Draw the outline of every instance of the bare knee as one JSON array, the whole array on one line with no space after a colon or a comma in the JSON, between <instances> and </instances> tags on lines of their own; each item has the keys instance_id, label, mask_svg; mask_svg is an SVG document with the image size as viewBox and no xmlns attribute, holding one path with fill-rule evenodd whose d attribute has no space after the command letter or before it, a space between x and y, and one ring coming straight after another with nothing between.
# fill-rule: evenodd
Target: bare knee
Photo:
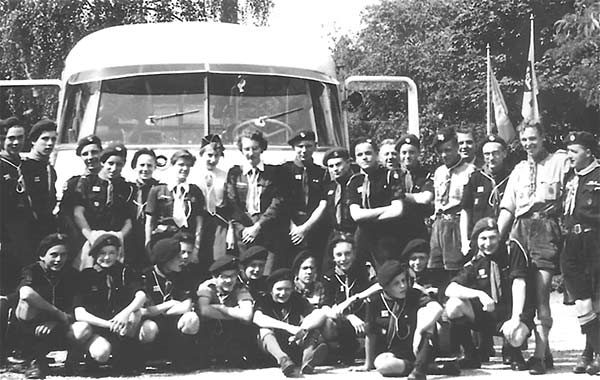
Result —
<instances>
[{"instance_id":1,"label":"bare knee","mask_svg":"<svg viewBox=\"0 0 600 380\"><path fill-rule=\"evenodd\" d=\"M19 320L24 321L29 321L34 319L38 314L35 310L26 300L20 299L15 310L15 315Z\"/></svg>"},{"instance_id":2,"label":"bare knee","mask_svg":"<svg viewBox=\"0 0 600 380\"><path fill-rule=\"evenodd\" d=\"M327 318L321 329L321 332L325 340L330 341L334 340L338 337L335 321L329 318Z\"/></svg>"},{"instance_id":3,"label":"bare knee","mask_svg":"<svg viewBox=\"0 0 600 380\"><path fill-rule=\"evenodd\" d=\"M80 321L75 321L71 326L69 331L69 335L72 340L78 343L82 344L88 341L92 337L93 333L92 327L88 323Z\"/></svg>"},{"instance_id":4,"label":"bare knee","mask_svg":"<svg viewBox=\"0 0 600 380\"><path fill-rule=\"evenodd\" d=\"M383 376L400 376L405 373L407 368L407 364L404 360L397 358L390 352L386 352L377 356L374 361L374 365L377 371Z\"/></svg>"},{"instance_id":5,"label":"bare knee","mask_svg":"<svg viewBox=\"0 0 600 380\"><path fill-rule=\"evenodd\" d=\"M100 363L105 363L109 360L112 349L111 345L105 338L98 336L94 336L92 340L88 349L90 356L96 361Z\"/></svg>"},{"instance_id":6,"label":"bare knee","mask_svg":"<svg viewBox=\"0 0 600 380\"><path fill-rule=\"evenodd\" d=\"M142 324L140 328L139 335L139 341L142 343L148 343L153 342L156 338L159 332L158 325L154 321L150 320L145 320Z\"/></svg>"},{"instance_id":7,"label":"bare knee","mask_svg":"<svg viewBox=\"0 0 600 380\"><path fill-rule=\"evenodd\" d=\"M465 316L464 310L465 306L465 302L461 299L454 297L450 297L446 303L445 309L447 317L452 320L453 319L457 319Z\"/></svg>"},{"instance_id":8,"label":"bare knee","mask_svg":"<svg viewBox=\"0 0 600 380\"><path fill-rule=\"evenodd\" d=\"M179 318L177 327L183 334L190 335L195 335L199 330L200 325L200 321L198 315L194 312L189 311L185 313Z\"/></svg>"}]
</instances>

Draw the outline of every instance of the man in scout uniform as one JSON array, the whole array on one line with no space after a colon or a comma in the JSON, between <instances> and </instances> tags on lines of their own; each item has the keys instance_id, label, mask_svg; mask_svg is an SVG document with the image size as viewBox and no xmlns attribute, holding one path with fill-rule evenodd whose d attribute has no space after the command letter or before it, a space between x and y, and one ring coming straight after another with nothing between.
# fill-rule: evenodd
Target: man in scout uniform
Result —
<instances>
[{"instance_id":1,"label":"man in scout uniform","mask_svg":"<svg viewBox=\"0 0 600 380\"><path fill-rule=\"evenodd\" d=\"M527 284L527 288L536 289L536 323L535 334L536 346L534 354L529 361L530 374L544 374L548 368L553 367L553 361L548 342L549 331L552 325L552 319L549 301L552 279L558 268L558 257L562 236L558 221L561 208L561 196L564 190L565 177L570 168L569 160L565 151L560 150L550 154L544 146L544 130L543 125L522 123L517 129L520 141L527 154L527 159L516 165L510 176L501 202L498 223L502 239L510 238L528 257L535 275Z\"/></svg>"},{"instance_id":2,"label":"man in scout uniform","mask_svg":"<svg viewBox=\"0 0 600 380\"><path fill-rule=\"evenodd\" d=\"M207 334L208 349L213 351L208 355L219 364L223 364L231 368L248 368L251 363L251 357L255 352L255 330L250 327L254 312L253 308L254 300L249 290L238 282L239 264L237 258L227 255L214 262L209 269L213 278L202 283L197 289L199 314L203 319L203 328L201 335Z\"/></svg>"},{"instance_id":3,"label":"man in scout uniform","mask_svg":"<svg viewBox=\"0 0 600 380\"><path fill-rule=\"evenodd\" d=\"M77 252L83 244L85 240L74 220L74 209L77 197L76 192L77 185L81 177L92 175L97 175L102 167L100 159L102 148L101 140L96 135L89 135L79 140L76 149L76 155L81 158L85 166L83 175L76 175L67 180L63 187L63 191L58 214L58 223L59 231L63 232L69 236L70 240L69 244L71 253Z\"/></svg>"},{"instance_id":4,"label":"man in scout uniform","mask_svg":"<svg viewBox=\"0 0 600 380\"><path fill-rule=\"evenodd\" d=\"M19 326L19 339L24 351L23 355L29 362L25 374L27 378L34 379L45 378L48 372L48 364L46 356L53 349L63 348L67 347L67 337L72 334L71 325L74 320L73 315L73 305L75 293L79 286L79 273L66 264L68 259L67 242L66 236L61 234L51 234L44 238L40 243L38 250L39 261L28 266L22 271L19 287L19 300L15 312Z\"/></svg>"},{"instance_id":5,"label":"man in scout uniform","mask_svg":"<svg viewBox=\"0 0 600 380\"><path fill-rule=\"evenodd\" d=\"M194 280L184 270L189 258L189 253L181 249L179 240L170 238L160 240L153 246L151 259L154 266L142 274L142 279L148 299L147 303L141 310L143 321L141 329L143 334L148 334L155 350L162 350L174 364L178 370L190 369L193 364L195 348L193 347L194 335L198 332L200 323L198 315L194 311L196 297Z\"/></svg>"},{"instance_id":6,"label":"man in scout uniform","mask_svg":"<svg viewBox=\"0 0 600 380\"><path fill-rule=\"evenodd\" d=\"M303 297L294 291L293 273L288 269L282 268L273 272L267 279L268 288L269 292L258 300L253 322L260 327L259 342L261 348L275 359L286 377L296 377L299 368L302 374L314 374L315 367L323 363L327 355L327 345L321 341L319 329L323 326L326 316L322 310L316 309Z\"/></svg>"},{"instance_id":7,"label":"man in scout uniform","mask_svg":"<svg viewBox=\"0 0 600 380\"><path fill-rule=\"evenodd\" d=\"M435 147L441 157L443 164L437 168L434 174L435 204L435 218L432 228L430 244L431 249L428 267L436 272L441 295L450 278L463 266L465 260L461 250L459 223L459 213L463 195L463 190L475 168L472 164L465 162L459 153L456 133L450 128L440 130L436 136Z\"/></svg>"},{"instance_id":8,"label":"man in scout uniform","mask_svg":"<svg viewBox=\"0 0 600 380\"><path fill-rule=\"evenodd\" d=\"M464 161L471 164L475 164L475 146L474 133L472 128L464 128L462 127L457 130L456 136L457 136L458 149L459 153Z\"/></svg>"},{"instance_id":9,"label":"man in scout uniform","mask_svg":"<svg viewBox=\"0 0 600 380\"><path fill-rule=\"evenodd\" d=\"M566 180L566 191L563 201L564 221L567 231L566 240L561 257L561 266L567 290L571 296L575 298L575 307L582 333L586 335L586 347L574 369L576 373L586 372L592 374L600 373L600 320L597 312L594 308L593 302L597 302L600 292L600 259L598 255L600 251L600 165L595 157L597 153L598 144L595 138L588 132L571 132L567 138L567 144L569 160L573 168Z\"/></svg>"},{"instance_id":10,"label":"man in scout uniform","mask_svg":"<svg viewBox=\"0 0 600 380\"><path fill-rule=\"evenodd\" d=\"M461 207L460 223L462 250L464 255L470 250L469 241L469 237L474 223L485 217L490 217L497 218L500 211L500 202L504 193L510 172L507 161L507 146L505 141L501 137L494 135L487 135L481 146L481 151L484 161L484 166L480 169L474 171L464 189Z\"/></svg>"},{"instance_id":11,"label":"man in scout uniform","mask_svg":"<svg viewBox=\"0 0 600 380\"><path fill-rule=\"evenodd\" d=\"M253 298L256 299L259 295L263 294L267 291L266 282L266 276L264 276L264 270L267 258L268 252L264 247L256 245L251 247L244 251L240 257L240 268L241 270L238 276L239 282L248 288Z\"/></svg>"},{"instance_id":12,"label":"man in scout uniform","mask_svg":"<svg viewBox=\"0 0 600 380\"><path fill-rule=\"evenodd\" d=\"M33 125L29 133L28 138L32 145L32 149L22 163L22 171L27 191L30 198L34 217L28 238L34 247L37 246L40 240L47 235L56 231L56 223L53 211L57 201L55 184L57 176L55 170L49 161L51 153L53 152L57 139L57 127L55 122L47 119L42 119Z\"/></svg>"},{"instance_id":13,"label":"man in scout uniform","mask_svg":"<svg viewBox=\"0 0 600 380\"><path fill-rule=\"evenodd\" d=\"M390 170L395 170L400 168L399 158L399 154L396 148L396 141L392 139L386 139L381 142L378 156L380 164L384 167Z\"/></svg>"},{"instance_id":14,"label":"man in scout uniform","mask_svg":"<svg viewBox=\"0 0 600 380\"><path fill-rule=\"evenodd\" d=\"M367 305L365 352L365 361L364 370L376 370L385 377L394 376L394 377L405 376L412 380L421 380L426 379L427 367L432 358L431 338L436 321L442 313L442 307L428 295L413 287L413 278L406 263L395 260L385 261L378 272L378 283L383 287L383 291L371 296Z\"/></svg>"},{"instance_id":15,"label":"man in scout uniform","mask_svg":"<svg viewBox=\"0 0 600 380\"><path fill-rule=\"evenodd\" d=\"M283 168L287 171L288 181L291 181L288 197L290 204L290 236L292 244L313 250L317 252L322 252L325 246L327 237L326 231L321 226L321 219L325 211L326 201L323 196L323 188L326 176L326 170L313 162L313 155L317 146L315 133L311 131L299 131L288 143L295 151L295 160L284 163Z\"/></svg>"},{"instance_id":16,"label":"man in scout uniform","mask_svg":"<svg viewBox=\"0 0 600 380\"><path fill-rule=\"evenodd\" d=\"M330 180L325 186L324 191L326 198L326 202L325 218L330 230L350 233L354 233L356 229L356 222L351 218L348 206L344 200L346 193L347 184L354 172L352 165L351 165L349 152L345 148L339 147L329 149L324 155L323 160L324 166L328 169Z\"/></svg>"}]
</instances>

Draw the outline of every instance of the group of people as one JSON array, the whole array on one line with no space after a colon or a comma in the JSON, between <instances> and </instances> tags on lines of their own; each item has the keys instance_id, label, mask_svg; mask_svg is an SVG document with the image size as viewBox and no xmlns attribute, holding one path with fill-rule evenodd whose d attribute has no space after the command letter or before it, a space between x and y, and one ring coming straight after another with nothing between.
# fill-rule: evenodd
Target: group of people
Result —
<instances>
[{"instance_id":1,"label":"group of people","mask_svg":"<svg viewBox=\"0 0 600 380\"><path fill-rule=\"evenodd\" d=\"M48 372L48 351L68 349L65 372L108 365L118 373L139 372L149 360L169 360L176 370L186 371L215 365L236 368L277 364L287 377L314 373L316 367L325 363L351 365L364 354L364 365L357 369L420 380L431 374L459 375L461 369L477 368L494 354L493 336L503 337L502 358L513 369L541 375L554 366L548 339L552 321L549 299L553 274L563 272L567 301L574 304L587 344L573 371L592 374L600 372L600 324L596 300L599 290L600 165L596 159L597 141L589 132L572 132L566 137L566 149L550 153L544 146L544 130L540 124L521 124L517 133L528 158L510 168L507 143L496 135L488 135L476 146L473 131L444 129L437 133L434 144L443 164L431 173L419 163L420 139L410 134L376 144L370 140L359 140L350 151L339 146L324 153L322 165L312 159L318 143L313 131L299 131L289 142L296 158L281 165L264 164L261 156L269 144L260 131L246 128L236 140L243 159L225 172L218 166L225 149L218 135L203 136L197 153L179 149L170 158L170 177L164 184L153 178L158 159L153 149L137 149L130 163L137 178L131 183L120 174L127 161L127 148L121 144L104 145L96 135L80 139L75 153L83 160L86 171L67 180L57 206L55 170L48 161L57 139L56 124L44 118L27 132L16 117L0 121L4 139L0 153L0 321L3 362L11 350L20 348L28 378L44 378ZM533 355L525 362L521 350L532 332L536 338ZM189 176L191 167L200 165L199 175ZM31 151L23 156L25 141L31 142Z\"/></svg>"}]
</instances>

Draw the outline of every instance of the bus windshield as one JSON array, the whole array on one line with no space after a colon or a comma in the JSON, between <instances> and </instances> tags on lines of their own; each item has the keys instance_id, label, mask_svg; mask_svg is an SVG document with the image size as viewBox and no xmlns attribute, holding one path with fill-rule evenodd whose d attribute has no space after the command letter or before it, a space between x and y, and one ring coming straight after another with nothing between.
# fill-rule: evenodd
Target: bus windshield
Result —
<instances>
[{"instance_id":1,"label":"bus windshield","mask_svg":"<svg viewBox=\"0 0 600 380\"><path fill-rule=\"evenodd\" d=\"M299 130L312 130L316 132L321 146L342 145L344 140L342 135L338 95L335 85L300 78L266 75L203 73L169 73L118 78L67 86L63 114L65 132L61 136L62 143L75 143L79 137L94 133L106 142L121 142L134 145L198 145L203 134L212 133L221 135L225 144L233 144L238 134L245 128L255 128L261 130L272 145L284 145Z\"/></svg>"}]
</instances>

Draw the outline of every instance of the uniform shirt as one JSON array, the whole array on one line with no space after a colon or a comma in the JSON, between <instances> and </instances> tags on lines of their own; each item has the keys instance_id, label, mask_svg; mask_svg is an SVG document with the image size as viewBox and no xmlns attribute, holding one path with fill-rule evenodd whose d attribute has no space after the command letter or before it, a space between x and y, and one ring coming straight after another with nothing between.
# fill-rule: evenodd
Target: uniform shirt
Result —
<instances>
[{"instance_id":1,"label":"uniform shirt","mask_svg":"<svg viewBox=\"0 0 600 380\"><path fill-rule=\"evenodd\" d=\"M227 174L223 169L215 168L212 170L207 170L205 166L199 171L198 176L200 179L199 186L205 198L206 206L206 210L211 213L216 212L217 208L220 208L224 206L225 198L225 189Z\"/></svg>"},{"instance_id":2,"label":"uniform shirt","mask_svg":"<svg viewBox=\"0 0 600 380\"><path fill-rule=\"evenodd\" d=\"M368 209L389 206L393 200L401 200L405 198L404 183L402 172L395 170L391 170L381 167L370 168L368 173L359 173L354 175L350 180L347 189L347 202L348 206L356 204L363 208ZM368 221L360 223L361 228L365 227L373 231L382 233L397 234L402 225L401 218L395 218L397 219L380 222L374 222Z\"/></svg>"},{"instance_id":3,"label":"uniform shirt","mask_svg":"<svg viewBox=\"0 0 600 380\"><path fill-rule=\"evenodd\" d=\"M138 222L143 225L145 221L146 209L147 202L149 194L152 188L160 184L156 179L150 178L148 181L142 182L138 179L134 184L134 192L133 199L135 218L134 220Z\"/></svg>"},{"instance_id":4,"label":"uniform shirt","mask_svg":"<svg viewBox=\"0 0 600 380\"><path fill-rule=\"evenodd\" d=\"M462 201L464 187L468 182L471 175L475 169L475 165L465 162L461 158L455 166L450 167L442 165L436 169L433 180L435 191L435 212L451 213L457 211Z\"/></svg>"},{"instance_id":5,"label":"uniform shirt","mask_svg":"<svg viewBox=\"0 0 600 380\"><path fill-rule=\"evenodd\" d=\"M114 265L109 268L103 269L96 265L93 267L84 269L81 273L81 285L77 293L75 300L75 307L83 307L90 313L98 317L105 319L109 319L113 317L133 301L136 292L144 290L141 278L135 271L117 261Z\"/></svg>"},{"instance_id":6,"label":"uniform shirt","mask_svg":"<svg viewBox=\"0 0 600 380\"><path fill-rule=\"evenodd\" d=\"M310 216L325 197L323 193L326 176L326 170L318 165L311 163L304 166L300 166L294 161L289 161L281 165L289 184L288 189L289 193L288 198L290 201L288 206L292 220L298 225L304 223Z\"/></svg>"},{"instance_id":7,"label":"uniform shirt","mask_svg":"<svg viewBox=\"0 0 600 380\"><path fill-rule=\"evenodd\" d=\"M583 224L583 228L593 228L597 235L600 225L600 164L595 160L590 166L580 171L572 171L568 177L566 183L566 189L564 209L565 215L565 223L569 228L576 224Z\"/></svg>"},{"instance_id":8,"label":"uniform shirt","mask_svg":"<svg viewBox=\"0 0 600 380\"><path fill-rule=\"evenodd\" d=\"M256 308L266 315L277 320L293 325L299 326L304 318L314 310L313 306L303 297L298 293L294 291L287 302L283 304L273 301L271 294L265 294L257 301Z\"/></svg>"},{"instance_id":9,"label":"uniform shirt","mask_svg":"<svg viewBox=\"0 0 600 380\"><path fill-rule=\"evenodd\" d=\"M20 161L17 162L4 151L0 153L0 215L4 216L9 215L17 217L23 215L31 215L31 207L26 189L26 185L21 175L22 174ZM3 226L0 230L0 237L4 236L2 230L7 219L2 217Z\"/></svg>"},{"instance_id":10,"label":"uniform shirt","mask_svg":"<svg viewBox=\"0 0 600 380\"><path fill-rule=\"evenodd\" d=\"M156 218L156 225L173 226L177 226L174 220L173 215L175 196L170 186L166 184L159 184L151 189L148 196L145 213ZM205 199L199 187L193 184L186 184L190 188L184 196L185 214L187 217L187 230L194 232L196 228L196 217L202 214L205 208Z\"/></svg>"},{"instance_id":11,"label":"uniform shirt","mask_svg":"<svg viewBox=\"0 0 600 380\"><path fill-rule=\"evenodd\" d=\"M171 300L182 301L195 298L195 291L194 282L185 272L171 273L168 276L162 273L156 265L145 271L141 276L145 291L148 298L147 304L152 305L158 305Z\"/></svg>"},{"instance_id":12,"label":"uniform shirt","mask_svg":"<svg viewBox=\"0 0 600 380\"><path fill-rule=\"evenodd\" d=\"M549 154L543 159L535 164L536 168L535 191L533 195L529 195L530 187L530 169L528 161L522 161L518 163L510 175L500 207L510 212L516 217L522 216L530 212L543 211L549 214L555 214L560 206L560 201L564 186L564 179L570 168L568 157L565 151L556 151L555 153Z\"/></svg>"},{"instance_id":13,"label":"uniform shirt","mask_svg":"<svg viewBox=\"0 0 600 380\"><path fill-rule=\"evenodd\" d=\"M324 305L325 297L325 289L322 282L318 280L307 286L296 278L295 281L295 291L301 295L312 305L316 308L319 308Z\"/></svg>"},{"instance_id":14,"label":"uniform shirt","mask_svg":"<svg viewBox=\"0 0 600 380\"><path fill-rule=\"evenodd\" d=\"M207 287L203 287L197 291L198 298L206 298L209 300L209 304L214 305L222 305L228 307L237 307L241 302L248 301L253 302L254 300L249 290L243 285L237 283L232 291L228 293L220 293L215 285L211 285Z\"/></svg>"},{"instance_id":15,"label":"uniform shirt","mask_svg":"<svg viewBox=\"0 0 600 380\"><path fill-rule=\"evenodd\" d=\"M108 181L101 178L96 174L90 174L80 178L77 184L74 197L75 205L83 207L86 220L92 230L118 231L122 228L126 220L132 218L132 199L134 190L132 185L121 177Z\"/></svg>"},{"instance_id":16,"label":"uniform shirt","mask_svg":"<svg viewBox=\"0 0 600 380\"><path fill-rule=\"evenodd\" d=\"M397 356L405 359L411 361L415 359L412 346L415 330L417 323L417 313L418 309L433 301L433 299L419 290L410 287L407 291L405 299L394 299L381 292L371 296L368 300L366 310L366 330L367 334L375 337L375 356L383 352L392 352Z\"/></svg>"},{"instance_id":17,"label":"uniform shirt","mask_svg":"<svg viewBox=\"0 0 600 380\"><path fill-rule=\"evenodd\" d=\"M482 170L476 170L471 176L464 190L461 206L461 208L471 212L471 218L467 233L470 233L474 224L482 218L487 217L497 218L499 214L500 203L507 185L509 172L505 170L500 171L497 175L492 175Z\"/></svg>"},{"instance_id":18,"label":"uniform shirt","mask_svg":"<svg viewBox=\"0 0 600 380\"><path fill-rule=\"evenodd\" d=\"M428 191L435 195L433 180L429 171L419 164L418 166L404 171L405 185L405 189L406 193L419 193ZM433 212L433 204L415 204L410 202L406 202L405 207L405 218L411 221L421 221L430 216Z\"/></svg>"},{"instance_id":19,"label":"uniform shirt","mask_svg":"<svg viewBox=\"0 0 600 380\"><path fill-rule=\"evenodd\" d=\"M326 200L326 207L325 214L326 220L329 226L332 226L335 231L341 231L350 233L354 233L356 229L356 223L352 218L350 214L348 202L346 202L347 194L347 186L352 174L329 182L324 185L324 196Z\"/></svg>"},{"instance_id":20,"label":"uniform shirt","mask_svg":"<svg viewBox=\"0 0 600 380\"><path fill-rule=\"evenodd\" d=\"M40 262L36 262L27 266L22 270L18 288L26 286L30 287L40 295L45 300L64 312L73 313L73 308L75 295L80 286L80 273L74 269L69 265L65 265L60 272L56 272L45 269Z\"/></svg>"},{"instance_id":21,"label":"uniform shirt","mask_svg":"<svg viewBox=\"0 0 600 380\"><path fill-rule=\"evenodd\" d=\"M343 273L334 267L327 272L322 276L322 281L324 289L324 296L323 305L332 306L343 302L353 295L361 292L369 287L370 283L366 267L362 266L356 265L347 273ZM347 309L350 314L354 314L362 311L362 303L358 302Z\"/></svg>"},{"instance_id":22,"label":"uniform shirt","mask_svg":"<svg viewBox=\"0 0 600 380\"><path fill-rule=\"evenodd\" d=\"M55 183L56 185L57 175L54 167L47 162L38 161L30 158L25 158L22 162L22 171L26 185L28 195L30 196L32 208L40 222L46 222L53 218L52 212L57 202Z\"/></svg>"},{"instance_id":23,"label":"uniform shirt","mask_svg":"<svg viewBox=\"0 0 600 380\"><path fill-rule=\"evenodd\" d=\"M267 292L267 285L266 276L263 276L258 279L253 280L247 279L243 273L238 274L238 282L246 287L250 292L253 298L256 299Z\"/></svg>"}]
</instances>

